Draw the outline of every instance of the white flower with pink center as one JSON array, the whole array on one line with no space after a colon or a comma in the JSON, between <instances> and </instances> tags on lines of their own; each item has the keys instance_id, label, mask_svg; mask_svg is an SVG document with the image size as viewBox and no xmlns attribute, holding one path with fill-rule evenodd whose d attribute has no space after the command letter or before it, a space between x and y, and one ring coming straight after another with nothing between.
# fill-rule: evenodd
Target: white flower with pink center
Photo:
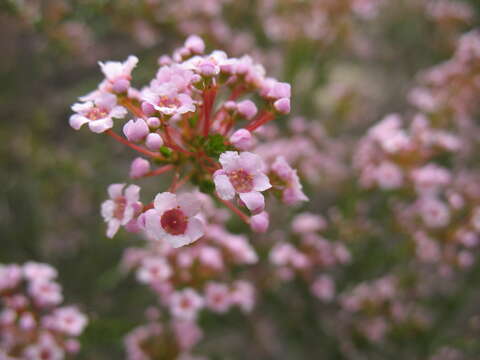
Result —
<instances>
[{"instance_id":1,"label":"white flower with pink center","mask_svg":"<svg viewBox=\"0 0 480 360\"><path fill-rule=\"evenodd\" d=\"M211 282L206 285L205 291L205 298L206 306L211 310L218 313L226 313L230 309L232 302L230 291L227 285L221 283Z\"/></svg>"},{"instance_id":2,"label":"white flower with pink center","mask_svg":"<svg viewBox=\"0 0 480 360\"><path fill-rule=\"evenodd\" d=\"M190 288L187 288L181 291L178 291L172 294L169 301L171 313L175 317L186 320L191 320L195 319L199 310L203 308L204 304L203 298L194 290Z\"/></svg>"},{"instance_id":3,"label":"white flower with pink center","mask_svg":"<svg viewBox=\"0 0 480 360\"><path fill-rule=\"evenodd\" d=\"M195 105L191 96L186 93L180 93L174 83L167 83L156 86L152 86L143 92L143 100L147 103L153 106L154 109L164 115L168 116L181 115L186 113L195 111Z\"/></svg>"},{"instance_id":4,"label":"white flower with pink center","mask_svg":"<svg viewBox=\"0 0 480 360\"><path fill-rule=\"evenodd\" d=\"M109 93L98 92L93 96L92 100L85 101L84 103L77 103L72 106L72 110L76 113L71 116L69 120L70 126L76 130L79 130L84 124L88 124L91 131L95 133L101 133L113 127L113 118L124 118L128 111L123 107L118 105L116 96Z\"/></svg>"},{"instance_id":5,"label":"white flower with pink center","mask_svg":"<svg viewBox=\"0 0 480 360\"><path fill-rule=\"evenodd\" d=\"M74 306L67 306L56 309L51 316L45 318L45 322L47 326L58 331L70 336L77 336L81 334L86 326L88 321L86 316L82 313Z\"/></svg>"},{"instance_id":6,"label":"white flower with pink center","mask_svg":"<svg viewBox=\"0 0 480 360\"><path fill-rule=\"evenodd\" d=\"M29 283L28 291L30 295L34 298L35 302L38 306L45 307L57 305L61 303L63 299L62 291L60 285L54 282L50 281L38 281Z\"/></svg>"},{"instance_id":7,"label":"white flower with pink center","mask_svg":"<svg viewBox=\"0 0 480 360\"><path fill-rule=\"evenodd\" d=\"M200 210L201 204L199 200L192 194L183 194L178 196L169 192L165 192L157 195L154 200L154 208L147 211L144 216L145 220L145 230L153 239L166 241L175 248L190 244L197 240L204 235L204 223L196 216Z\"/></svg>"},{"instance_id":8,"label":"white flower with pink center","mask_svg":"<svg viewBox=\"0 0 480 360\"><path fill-rule=\"evenodd\" d=\"M25 350L23 354L22 359L29 360L63 360L65 357L65 353L63 349L59 347L52 335L46 333L41 336L39 340L36 344L28 346Z\"/></svg>"},{"instance_id":9,"label":"white flower with pink center","mask_svg":"<svg viewBox=\"0 0 480 360\"><path fill-rule=\"evenodd\" d=\"M271 166L271 170L273 173L277 182L274 183L274 187L282 191L282 201L287 204L290 205L297 203L301 201L307 201L308 199L302 190L302 186L299 180L296 170L292 169L283 156L279 156Z\"/></svg>"},{"instance_id":10,"label":"white flower with pink center","mask_svg":"<svg viewBox=\"0 0 480 360\"><path fill-rule=\"evenodd\" d=\"M139 195L140 187L136 185L129 185L124 191L125 184L113 184L108 187L108 192L110 199L104 202L101 207L101 213L104 219L108 223L107 232L107 236L111 238L115 235L119 228L129 223L133 219L136 212L141 209L141 204L139 201Z\"/></svg>"},{"instance_id":11,"label":"white flower with pink center","mask_svg":"<svg viewBox=\"0 0 480 360\"><path fill-rule=\"evenodd\" d=\"M224 200L232 200L237 192L240 198L251 212L256 213L263 211L264 207L264 196L260 193L272 187L268 178L264 173L264 165L262 160L258 155L248 152L239 153L234 151L227 151L221 155L219 160L223 168L215 172L213 178L218 196Z\"/></svg>"},{"instance_id":12,"label":"white flower with pink center","mask_svg":"<svg viewBox=\"0 0 480 360\"><path fill-rule=\"evenodd\" d=\"M140 267L137 272L137 277L140 282L149 284L154 283L158 283L167 280L172 274L172 270L169 264L163 258L157 257L148 257L143 259Z\"/></svg>"}]
</instances>

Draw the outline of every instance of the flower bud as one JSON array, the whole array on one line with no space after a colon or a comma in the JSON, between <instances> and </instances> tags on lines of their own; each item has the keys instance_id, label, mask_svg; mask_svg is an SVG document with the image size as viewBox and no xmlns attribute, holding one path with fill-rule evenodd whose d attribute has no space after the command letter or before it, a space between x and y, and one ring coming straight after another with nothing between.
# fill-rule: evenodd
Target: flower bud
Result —
<instances>
[{"instance_id":1,"label":"flower bud","mask_svg":"<svg viewBox=\"0 0 480 360\"><path fill-rule=\"evenodd\" d=\"M112 83L112 88L113 92L121 94L124 93L126 93L130 87L130 81L126 79L122 79L122 78L114 81L113 85Z\"/></svg>"},{"instance_id":2,"label":"flower bud","mask_svg":"<svg viewBox=\"0 0 480 360\"><path fill-rule=\"evenodd\" d=\"M252 231L262 233L266 232L268 228L269 224L269 217L268 212L264 211L260 213L251 217L250 220L250 224Z\"/></svg>"},{"instance_id":3,"label":"flower bud","mask_svg":"<svg viewBox=\"0 0 480 360\"><path fill-rule=\"evenodd\" d=\"M252 135L249 130L244 129L240 129L236 131L230 136L230 141L237 149L242 150L246 150L250 149L253 145L253 139Z\"/></svg>"},{"instance_id":4,"label":"flower bud","mask_svg":"<svg viewBox=\"0 0 480 360\"><path fill-rule=\"evenodd\" d=\"M234 111L236 109L237 105L235 102L230 100L231 101L226 101L224 104L224 108L228 111Z\"/></svg>"},{"instance_id":5,"label":"flower bud","mask_svg":"<svg viewBox=\"0 0 480 360\"><path fill-rule=\"evenodd\" d=\"M157 133L151 133L147 136L145 144L149 150L155 151L159 149L163 144L164 143L162 137Z\"/></svg>"},{"instance_id":6,"label":"flower bud","mask_svg":"<svg viewBox=\"0 0 480 360\"><path fill-rule=\"evenodd\" d=\"M133 178L139 178L143 176L149 172L150 170L150 164L147 160L140 157L136 157L131 164L130 171L130 177Z\"/></svg>"},{"instance_id":7,"label":"flower bud","mask_svg":"<svg viewBox=\"0 0 480 360\"><path fill-rule=\"evenodd\" d=\"M219 73L219 69L214 62L209 60L204 60L198 67L199 73L204 76L209 77L216 75Z\"/></svg>"},{"instance_id":8,"label":"flower bud","mask_svg":"<svg viewBox=\"0 0 480 360\"><path fill-rule=\"evenodd\" d=\"M155 109L152 104L151 104L147 102L143 102L141 105L142 110L143 112L146 116L150 116L154 114L155 113Z\"/></svg>"},{"instance_id":9,"label":"flower bud","mask_svg":"<svg viewBox=\"0 0 480 360\"><path fill-rule=\"evenodd\" d=\"M134 120L132 119L125 124L123 128L123 132L129 141L136 142L142 141L149 133L149 127L143 119L138 119Z\"/></svg>"},{"instance_id":10,"label":"flower bud","mask_svg":"<svg viewBox=\"0 0 480 360\"><path fill-rule=\"evenodd\" d=\"M290 111L290 99L286 98L282 98L274 102L274 108L281 114L288 114Z\"/></svg>"},{"instance_id":11,"label":"flower bud","mask_svg":"<svg viewBox=\"0 0 480 360\"><path fill-rule=\"evenodd\" d=\"M255 104L250 100L246 100L239 102L237 105L237 109L238 113L244 117L249 120L254 117L257 113L257 108Z\"/></svg>"},{"instance_id":12,"label":"flower bud","mask_svg":"<svg viewBox=\"0 0 480 360\"><path fill-rule=\"evenodd\" d=\"M195 35L191 35L186 39L185 43L185 47L189 49L192 53L200 54L204 52L205 48L205 46L204 42L199 36Z\"/></svg>"},{"instance_id":13,"label":"flower bud","mask_svg":"<svg viewBox=\"0 0 480 360\"><path fill-rule=\"evenodd\" d=\"M160 118L155 117L151 117L147 119L147 124L150 128L155 129L159 127L160 127L161 123L159 119Z\"/></svg>"},{"instance_id":14,"label":"flower bud","mask_svg":"<svg viewBox=\"0 0 480 360\"><path fill-rule=\"evenodd\" d=\"M270 89L268 93L269 97L277 99L286 98L290 99L291 95L291 85L287 83L283 82L279 82L275 81Z\"/></svg>"}]
</instances>

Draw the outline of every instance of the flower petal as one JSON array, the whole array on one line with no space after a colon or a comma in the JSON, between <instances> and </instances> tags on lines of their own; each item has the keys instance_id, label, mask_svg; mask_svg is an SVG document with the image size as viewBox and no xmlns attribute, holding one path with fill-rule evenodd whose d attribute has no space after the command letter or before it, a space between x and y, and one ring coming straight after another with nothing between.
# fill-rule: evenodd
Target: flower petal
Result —
<instances>
[{"instance_id":1,"label":"flower petal","mask_svg":"<svg viewBox=\"0 0 480 360\"><path fill-rule=\"evenodd\" d=\"M240 193L239 195L240 199L244 202L247 208L253 213L258 213L264 210L265 206L265 202L264 197L261 193L256 191L251 191L253 192L245 193Z\"/></svg>"},{"instance_id":2,"label":"flower petal","mask_svg":"<svg viewBox=\"0 0 480 360\"><path fill-rule=\"evenodd\" d=\"M186 231L186 235L191 238L191 242L193 242L197 240L203 236L205 232L205 228L204 223L199 219L200 218L194 217L189 220L188 226Z\"/></svg>"},{"instance_id":3,"label":"flower petal","mask_svg":"<svg viewBox=\"0 0 480 360\"><path fill-rule=\"evenodd\" d=\"M103 119L94 121L90 121L88 124L91 131L95 133L101 133L113 127L113 120L110 118L107 118Z\"/></svg>"},{"instance_id":4,"label":"flower petal","mask_svg":"<svg viewBox=\"0 0 480 360\"><path fill-rule=\"evenodd\" d=\"M238 164L239 157L238 152L234 151L228 151L221 154L219 160L223 168L227 172L229 172L238 169L239 165Z\"/></svg>"},{"instance_id":5,"label":"flower petal","mask_svg":"<svg viewBox=\"0 0 480 360\"><path fill-rule=\"evenodd\" d=\"M85 124L89 122L90 120L83 116L78 114L73 114L69 119L69 124L73 129L78 130Z\"/></svg>"},{"instance_id":6,"label":"flower petal","mask_svg":"<svg viewBox=\"0 0 480 360\"><path fill-rule=\"evenodd\" d=\"M119 184L111 184L108 188L107 190L110 198L113 199L115 199L121 196L122 196L122 192L125 185L126 184L123 183Z\"/></svg>"},{"instance_id":7,"label":"flower petal","mask_svg":"<svg viewBox=\"0 0 480 360\"><path fill-rule=\"evenodd\" d=\"M219 197L224 200L230 200L234 198L235 194L235 190L229 179L227 175L214 175L213 179L214 181L216 190Z\"/></svg>"},{"instance_id":8,"label":"flower petal","mask_svg":"<svg viewBox=\"0 0 480 360\"><path fill-rule=\"evenodd\" d=\"M106 235L110 238L113 238L114 236L118 231L120 227L120 221L117 219L113 219L108 222L108 223Z\"/></svg>"},{"instance_id":9,"label":"flower petal","mask_svg":"<svg viewBox=\"0 0 480 360\"><path fill-rule=\"evenodd\" d=\"M264 191L272 187L269 180L268 176L262 173L258 173L254 176L253 180L254 184L254 189L252 190L259 191Z\"/></svg>"},{"instance_id":10,"label":"flower petal","mask_svg":"<svg viewBox=\"0 0 480 360\"><path fill-rule=\"evenodd\" d=\"M263 166L263 162L260 156L257 155L249 152L242 152L239 157L239 167L250 173L255 173L262 170Z\"/></svg>"},{"instance_id":11,"label":"flower petal","mask_svg":"<svg viewBox=\"0 0 480 360\"><path fill-rule=\"evenodd\" d=\"M158 213L155 209L151 209L144 213L145 227L146 232L155 240L161 240L165 238L167 234L164 230L161 225L160 219L160 215Z\"/></svg>"},{"instance_id":12,"label":"flower petal","mask_svg":"<svg viewBox=\"0 0 480 360\"><path fill-rule=\"evenodd\" d=\"M175 194L168 192L165 192L157 194L154 200L154 206L157 211L161 214L170 209L177 207L178 203L177 204L177 199Z\"/></svg>"},{"instance_id":13,"label":"flower petal","mask_svg":"<svg viewBox=\"0 0 480 360\"><path fill-rule=\"evenodd\" d=\"M115 210L115 205L114 201L110 200L105 200L101 205L101 214L103 218L107 221L111 220L113 218L114 208Z\"/></svg>"},{"instance_id":14,"label":"flower petal","mask_svg":"<svg viewBox=\"0 0 480 360\"><path fill-rule=\"evenodd\" d=\"M177 200L178 204L183 212L189 217L196 215L200 210L201 206L201 202L197 199L195 195L191 194L182 194L177 197Z\"/></svg>"},{"instance_id":15,"label":"flower petal","mask_svg":"<svg viewBox=\"0 0 480 360\"><path fill-rule=\"evenodd\" d=\"M140 187L136 185L132 184L133 185L129 185L125 190L125 196L128 202L131 203L137 202L139 199L139 197Z\"/></svg>"}]
</instances>

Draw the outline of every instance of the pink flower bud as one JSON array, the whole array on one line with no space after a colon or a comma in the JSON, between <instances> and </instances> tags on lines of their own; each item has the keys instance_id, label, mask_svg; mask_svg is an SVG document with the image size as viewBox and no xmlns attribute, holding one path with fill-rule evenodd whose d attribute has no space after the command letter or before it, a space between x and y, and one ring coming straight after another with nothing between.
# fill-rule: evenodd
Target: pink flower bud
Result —
<instances>
[{"instance_id":1,"label":"pink flower bud","mask_svg":"<svg viewBox=\"0 0 480 360\"><path fill-rule=\"evenodd\" d=\"M163 144L164 143L162 138L159 134L155 133L150 133L147 137L145 143L147 147L148 148L153 151L155 151L159 149Z\"/></svg>"},{"instance_id":2,"label":"pink flower bud","mask_svg":"<svg viewBox=\"0 0 480 360\"><path fill-rule=\"evenodd\" d=\"M196 74L194 74L191 79L193 84L200 83L198 82L202 81L202 77L200 75Z\"/></svg>"},{"instance_id":3,"label":"pink flower bud","mask_svg":"<svg viewBox=\"0 0 480 360\"><path fill-rule=\"evenodd\" d=\"M149 133L149 128L145 121L141 119L134 120L132 119L125 124L123 128L123 132L129 141L136 142L142 141Z\"/></svg>"},{"instance_id":4,"label":"pink flower bud","mask_svg":"<svg viewBox=\"0 0 480 360\"><path fill-rule=\"evenodd\" d=\"M284 98L288 98L288 100L291 96L291 88L290 84L283 82L275 82L268 93L268 97L279 99Z\"/></svg>"},{"instance_id":5,"label":"pink flower bud","mask_svg":"<svg viewBox=\"0 0 480 360\"><path fill-rule=\"evenodd\" d=\"M268 212L264 211L260 213L251 217L250 220L250 224L252 231L262 233L266 232L268 228L269 224L269 217Z\"/></svg>"},{"instance_id":6,"label":"pink flower bud","mask_svg":"<svg viewBox=\"0 0 480 360\"><path fill-rule=\"evenodd\" d=\"M80 348L80 344L77 340L73 339L68 339L65 343L65 349L67 352L71 354L75 354L79 352Z\"/></svg>"},{"instance_id":7,"label":"pink flower bud","mask_svg":"<svg viewBox=\"0 0 480 360\"><path fill-rule=\"evenodd\" d=\"M150 103L144 102L141 105L142 110L143 112L146 116L150 116L154 114L155 112L155 108Z\"/></svg>"},{"instance_id":8,"label":"pink flower bud","mask_svg":"<svg viewBox=\"0 0 480 360\"><path fill-rule=\"evenodd\" d=\"M244 129L240 129L236 131L230 136L230 142L237 148L241 150L246 150L250 149L253 145L253 138L251 134L248 130Z\"/></svg>"},{"instance_id":9,"label":"pink flower bud","mask_svg":"<svg viewBox=\"0 0 480 360\"><path fill-rule=\"evenodd\" d=\"M114 82L112 85L112 90L116 93L126 93L130 87L130 81L121 78L114 81Z\"/></svg>"},{"instance_id":10,"label":"pink flower bud","mask_svg":"<svg viewBox=\"0 0 480 360\"><path fill-rule=\"evenodd\" d=\"M249 120L254 117L257 113L257 108L255 104L250 100L246 100L239 102L237 105L237 109L238 113L244 117Z\"/></svg>"},{"instance_id":11,"label":"pink flower bud","mask_svg":"<svg viewBox=\"0 0 480 360\"><path fill-rule=\"evenodd\" d=\"M231 101L226 101L224 104L224 108L228 111L232 111L236 109L237 105L235 102L230 100Z\"/></svg>"},{"instance_id":12,"label":"pink flower bud","mask_svg":"<svg viewBox=\"0 0 480 360\"><path fill-rule=\"evenodd\" d=\"M150 171L150 165L149 161L140 157L136 157L131 164L130 173L130 177L133 178L139 178L143 176Z\"/></svg>"},{"instance_id":13,"label":"pink flower bud","mask_svg":"<svg viewBox=\"0 0 480 360\"><path fill-rule=\"evenodd\" d=\"M219 73L219 69L213 61L208 60L204 60L198 67L199 73L203 75L204 76L210 77L218 74Z\"/></svg>"},{"instance_id":14,"label":"pink flower bud","mask_svg":"<svg viewBox=\"0 0 480 360\"><path fill-rule=\"evenodd\" d=\"M161 55L158 60L158 64L161 66L169 65L173 62L170 56L166 55Z\"/></svg>"},{"instance_id":15,"label":"pink flower bud","mask_svg":"<svg viewBox=\"0 0 480 360\"><path fill-rule=\"evenodd\" d=\"M155 129L159 127L160 127L161 123L159 119L160 118L155 117L151 117L147 119L147 124L150 128Z\"/></svg>"},{"instance_id":16,"label":"pink flower bud","mask_svg":"<svg viewBox=\"0 0 480 360\"><path fill-rule=\"evenodd\" d=\"M203 53L205 49L205 45L204 42L199 36L195 35L191 35L186 39L185 43L185 47L189 49L191 52L199 54Z\"/></svg>"},{"instance_id":17,"label":"pink flower bud","mask_svg":"<svg viewBox=\"0 0 480 360\"><path fill-rule=\"evenodd\" d=\"M274 107L279 113L284 114L288 114L290 111L290 99L286 98L282 98L274 102Z\"/></svg>"}]
</instances>

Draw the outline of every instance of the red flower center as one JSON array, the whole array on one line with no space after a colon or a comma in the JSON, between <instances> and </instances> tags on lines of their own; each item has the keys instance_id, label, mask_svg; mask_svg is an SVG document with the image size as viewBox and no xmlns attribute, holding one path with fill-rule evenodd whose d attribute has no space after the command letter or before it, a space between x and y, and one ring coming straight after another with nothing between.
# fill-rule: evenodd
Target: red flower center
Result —
<instances>
[{"instance_id":1,"label":"red flower center","mask_svg":"<svg viewBox=\"0 0 480 360\"><path fill-rule=\"evenodd\" d=\"M91 120L96 120L101 119L107 117L108 113L109 113L106 109L97 107L93 107L88 113L86 117L90 119Z\"/></svg>"},{"instance_id":2,"label":"red flower center","mask_svg":"<svg viewBox=\"0 0 480 360\"><path fill-rule=\"evenodd\" d=\"M160 220L161 225L166 232L172 235L180 235L185 233L188 223L188 219L180 209L176 208L167 211L163 214Z\"/></svg>"},{"instance_id":3,"label":"red flower center","mask_svg":"<svg viewBox=\"0 0 480 360\"><path fill-rule=\"evenodd\" d=\"M116 205L114 211L113 216L118 219L121 220L124 216L124 214L126 206L127 201L125 197L121 196L123 197L119 197L114 200Z\"/></svg>"},{"instance_id":4,"label":"red flower center","mask_svg":"<svg viewBox=\"0 0 480 360\"><path fill-rule=\"evenodd\" d=\"M240 193L244 193L251 192L253 188L253 177L249 173L242 169L241 169L230 172L228 175L229 179L236 191Z\"/></svg>"}]
</instances>

